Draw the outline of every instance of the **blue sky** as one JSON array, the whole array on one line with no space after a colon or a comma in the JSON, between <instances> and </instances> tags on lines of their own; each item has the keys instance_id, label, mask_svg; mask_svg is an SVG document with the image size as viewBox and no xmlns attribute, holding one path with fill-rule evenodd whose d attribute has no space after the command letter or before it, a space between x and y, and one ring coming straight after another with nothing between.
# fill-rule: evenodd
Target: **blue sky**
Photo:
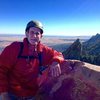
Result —
<instances>
[{"instance_id":1,"label":"blue sky","mask_svg":"<svg viewBox=\"0 0 100 100\"><path fill-rule=\"evenodd\" d=\"M100 33L100 0L0 0L0 34L4 33L7 34L22 34L26 33L24 32L27 22L31 20L39 20L43 23L44 27L44 35L60 35L71 36L89 35L95 35L96 33Z\"/></svg>"}]
</instances>

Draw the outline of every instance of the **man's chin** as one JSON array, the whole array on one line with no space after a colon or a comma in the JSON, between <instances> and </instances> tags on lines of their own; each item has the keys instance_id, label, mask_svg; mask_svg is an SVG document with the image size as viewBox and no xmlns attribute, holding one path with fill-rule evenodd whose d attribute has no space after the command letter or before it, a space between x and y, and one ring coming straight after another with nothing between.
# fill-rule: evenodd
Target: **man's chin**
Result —
<instances>
[{"instance_id":1,"label":"man's chin","mask_svg":"<svg viewBox=\"0 0 100 100\"><path fill-rule=\"evenodd\" d=\"M37 42L30 42L31 45L37 45L39 43Z\"/></svg>"}]
</instances>

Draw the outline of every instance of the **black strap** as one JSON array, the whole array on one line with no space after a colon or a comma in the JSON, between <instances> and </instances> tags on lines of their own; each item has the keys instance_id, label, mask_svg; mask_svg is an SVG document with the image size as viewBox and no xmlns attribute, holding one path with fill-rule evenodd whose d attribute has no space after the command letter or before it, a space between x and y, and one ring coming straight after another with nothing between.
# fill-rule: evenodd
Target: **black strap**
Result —
<instances>
[{"instance_id":1,"label":"black strap","mask_svg":"<svg viewBox=\"0 0 100 100\"><path fill-rule=\"evenodd\" d=\"M42 65L42 53L41 51L38 55L39 59L39 67L40 75L42 75L42 72L47 68L49 67L43 66Z\"/></svg>"},{"instance_id":2,"label":"black strap","mask_svg":"<svg viewBox=\"0 0 100 100\"><path fill-rule=\"evenodd\" d=\"M23 51L24 46L22 42L20 42L20 50L17 58L20 58Z\"/></svg>"},{"instance_id":3,"label":"black strap","mask_svg":"<svg viewBox=\"0 0 100 100\"><path fill-rule=\"evenodd\" d=\"M39 59L41 57L29 56L22 56L24 46L22 42L20 42L20 50L17 58L19 59L20 58L27 59L27 58L31 59L35 59L35 58Z\"/></svg>"},{"instance_id":4,"label":"black strap","mask_svg":"<svg viewBox=\"0 0 100 100\"><path fill-rule=\"evenodd\" d=\"M39 65L40 66L42 66L42 52L38 53Z\"/></svg>"},{"instance_id":5,"label":"black strap","mask_svg":"<svg viewBox=\"0 0 100 100\"><path fill-rule=\"evenodd\" d=\"M24 45L21 41L20 43L20 50L17 58L20 59L18 58L28 59L32 60L30 59L39 59L39 69L41 75L42 73L42 71L46 69L42 66L42 52L38 53L38 57L32 56L22 56Z\"/></svg>"}]
</instances>

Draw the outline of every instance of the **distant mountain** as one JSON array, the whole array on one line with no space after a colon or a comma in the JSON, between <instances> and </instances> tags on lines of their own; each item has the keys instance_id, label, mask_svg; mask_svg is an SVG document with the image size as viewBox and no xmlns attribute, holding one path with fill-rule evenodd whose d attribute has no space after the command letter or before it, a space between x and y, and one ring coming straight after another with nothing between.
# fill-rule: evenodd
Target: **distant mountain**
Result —
<instances>
[{"instance_id":1,"label":"distant mountain","mask_svg":"<svg viewBox=\"0 0 100 100\"><path fill-rule=\"evenodd\" d=\"M62 52L66 60L67 59L76 59L87 62L98 65L100 65L100 34L97 33L96 35L91 37L88 41L81 43L79 39L76 40L69 48Z\"/></svg>"},{"instance_id":2,"label":"distant mountain","mask_svg":"<svg viewBox=\"0 0 100 100\"><path fill-rule=\"evenodd\" d=\"M84 49L86 50L88 54L95 55L96 55L100 54L100 34L97 33L96 35L91 37L88 41L84 42L83 45Z\"/></svg>"},{"instance_id":3,"label":"distant mountain","mask_svg":"<svg viewBox=\"0 0 100 100\"><path fill-rule=\"evenodd\" d=\"M93 36L87 41L82 44L85 44L87 46L94 45L98 43L100 43L100 34L98 33L94 36Z\"/></svg>"},{"instance_id":4,"label":"distant mountain","mask_svg":"<svg viewBox=\"0 0 100 100\"><path fill-rule=\"evenodd\" d=\"M77 39L68 49L63 52L63 54L66 60L67 58L71 59L69 58L74 59L80 59L80 58L82 51L82 45L79 39Z\"/></svg>"}]
</instances>

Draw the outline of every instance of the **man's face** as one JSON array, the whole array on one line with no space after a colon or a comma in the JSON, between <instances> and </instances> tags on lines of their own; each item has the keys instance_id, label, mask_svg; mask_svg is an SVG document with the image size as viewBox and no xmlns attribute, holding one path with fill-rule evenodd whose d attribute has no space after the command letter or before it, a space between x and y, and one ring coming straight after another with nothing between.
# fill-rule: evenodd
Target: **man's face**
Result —
<instances>
[{"instance_id":1,"label":"man's face","mask_svg":"<svg viewBox=\"0 0 100 100\"><path fill-rule=\"evenodd\" d=\"M26 35L30 44L34 45L38 44L38 43L40 40L42 36L41 31L39 28L31 27L26 33Z\"/></svg>"}]
</instances>

